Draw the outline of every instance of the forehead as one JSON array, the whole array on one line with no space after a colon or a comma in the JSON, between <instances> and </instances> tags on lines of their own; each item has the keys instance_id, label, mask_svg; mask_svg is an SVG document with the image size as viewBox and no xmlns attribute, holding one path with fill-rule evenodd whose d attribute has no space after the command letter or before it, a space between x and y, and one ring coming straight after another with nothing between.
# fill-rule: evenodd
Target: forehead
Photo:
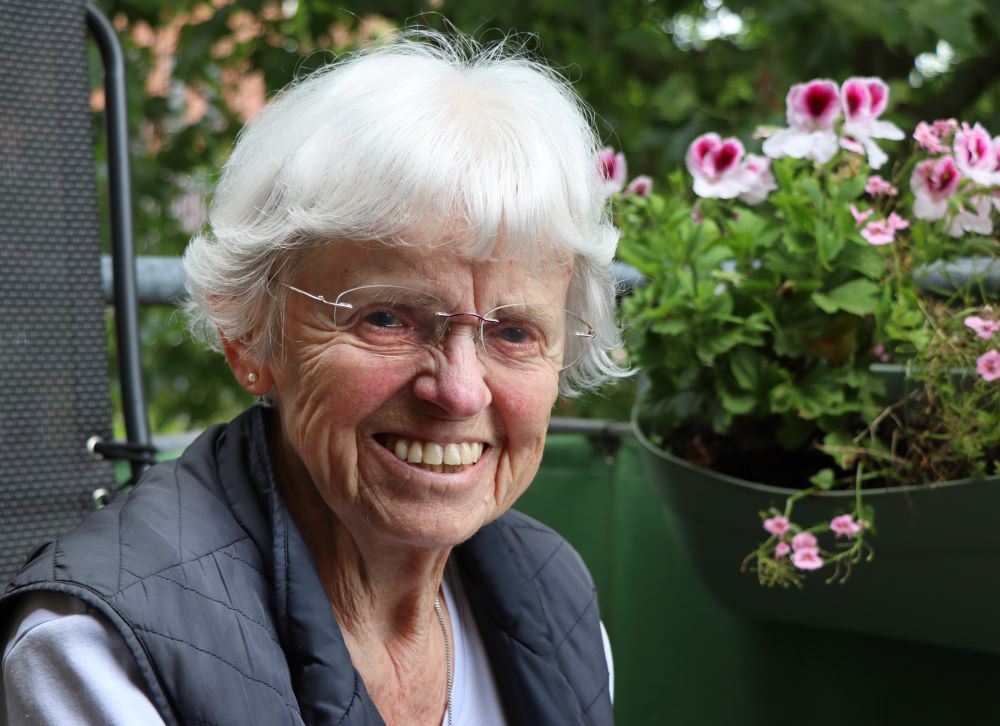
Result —
<instances>
[{"instance_id":1,"label":"forehead","mask_svg":"<svg viewBox=\"0 0 1000 726\"><path fill-rule=\"evenodd\" d=\"M454 246L388 246L377 243L332 242L313 250L306 256L296 278L301 285L320 294L331 296L348 289L370 284L390 284L424 289L454 304L494 304L525 301L564 305L572 268L571 264L560 256L555 259L471 259Z\"/></svg>"}]
</instances>

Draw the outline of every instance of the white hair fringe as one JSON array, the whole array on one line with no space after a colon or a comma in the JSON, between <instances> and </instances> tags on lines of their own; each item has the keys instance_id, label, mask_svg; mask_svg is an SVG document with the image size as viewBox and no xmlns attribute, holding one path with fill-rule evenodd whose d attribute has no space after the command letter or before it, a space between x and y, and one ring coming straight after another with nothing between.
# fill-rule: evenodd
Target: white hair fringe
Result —
<instances>
[{"instance_id":1,"label":"white hair fringe","mask_svg":"<svg viewBox=\"0 0 1000 726\"><path fill-rule=\"evenodd\" d=\"M244 340L258 363L270 360L281 343L285 282L290 282L304 250L341 241L378 241L386 245L463 243L463 253L474 259L505 257L531 262L571 254L574 268L566 305L593 326L596 334L588 353L561 375L560 394L570 397L627 373L609 355L622 344L615 316L615 282L611 269L618 238L596 170L598 140L592 126L593 115L563 77L543 63L527 56L524 41L510 38L486 46L464 35L413 29L402 31L391 43L359 51L292 83L275 97L241 133L211 201L208 232L194 237L184 254L191 328L196 337L218 350L220 336ZM446 230L447 238L425 239L420 230Z\"/></svg>"}]
</instances>

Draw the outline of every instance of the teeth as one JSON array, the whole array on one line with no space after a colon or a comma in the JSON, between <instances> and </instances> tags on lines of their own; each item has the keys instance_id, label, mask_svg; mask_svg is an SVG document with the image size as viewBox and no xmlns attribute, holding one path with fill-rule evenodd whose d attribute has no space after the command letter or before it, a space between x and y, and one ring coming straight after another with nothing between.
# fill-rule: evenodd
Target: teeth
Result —
<instances>
[{"instance_id":1,"label":"teeth","mask_svg":"<svg viewBox=\"0 0 1000 726\"><path fill-rule=\"evenodd\" d=\"M423 453L423 448L419 441L414 441L409 446L406 460L411 463L422 463Z\"/></svg>"},{"instance_id":2,"label":"teeth","mask_svg":"<svg viewBox=\"0 0 1000 726\"><path fill-rule=\"evenodd\" d=\"M443 448L440 444L432 442L424 443L423 450L423 458L422 463L433 465L439 465L443 463L444 452Z\"/></svg>"},{"instance_id":3,"label":"teeth","mask_svg":"<svg viewBox=\"0 0 1000 726\"><path fill-rule=\"evenodd\" d=\"M387 446L399 460L414 464L421 464L432 471L439 472L445 471L452 472L476 463L481 458L484 447L483 442L440 443L397 438L388 442Z\"/></svg>"}]
</instances>

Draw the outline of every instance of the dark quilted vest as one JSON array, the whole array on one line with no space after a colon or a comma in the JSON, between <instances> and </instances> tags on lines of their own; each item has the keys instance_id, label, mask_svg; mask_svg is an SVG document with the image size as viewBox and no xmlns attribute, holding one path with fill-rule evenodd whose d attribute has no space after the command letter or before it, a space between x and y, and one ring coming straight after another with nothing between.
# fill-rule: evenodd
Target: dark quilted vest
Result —
<instances>
[{"instance_id":1,"label":"dark quilted vest","mask_svg":"<svg viewBox=\"0 0 1000 726\"><path fill-rule=\"evenodd\" d=\"M0 602L0 625L16 595L35 590L63 591L87 602L113 621L135 657L149 695L168 724L336 724L356 726L383 723L352 663L305 544L277 493L265 446L269 412L255 407L229 424L208 430L176 461L155 466L132 492L86 518L78 528L39 549L10 584ZM579 556L559 535L530 518L512 510L455 550L458 567L498 681L508 721L512 724L609 724L613 722L594 585Z\"/></svg>"}]
</instances>

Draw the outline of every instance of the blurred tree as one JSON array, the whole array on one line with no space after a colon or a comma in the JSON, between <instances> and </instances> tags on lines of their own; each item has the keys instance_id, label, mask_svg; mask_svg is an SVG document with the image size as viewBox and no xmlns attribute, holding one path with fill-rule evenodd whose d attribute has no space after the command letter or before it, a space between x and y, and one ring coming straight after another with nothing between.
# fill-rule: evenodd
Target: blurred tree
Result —
<instances>
[{"instance_id":1,"label":"blurred tree","mask_svg":"<svg viewBox=\"0 0 1000 726\"><path fill-rule=\"evenodd\" d=\"M318 0L96 0L121 34L128 62L137 242L140 254L180 254L191 234L204 224L204 201L239 129L271 94L296 76L321 66L338 54L369 43L407 24L447 29L449 24L484 40L496 40L514 31L536 34L526 40L528 51L545 57L568 76L593 107L606 143L625 150L632 172L659 177L681 160L689 140L708 129L748 138L759 123L784 123L784 94L791 84L819 76L840 80L850 75L879 75L890 83L893 100L890 118L905 129L922 119L953 116L1000 129L998 98L1000 66L1000 3L974 0L628 0L369 0L356 11ZM220 356L205 355L184 337L182 317L173 309L144 309L142 322L154 431L199 427L227 417L249 401L232 381ZM627 391L589 400L561 412L623 416ZM92 106L99 111L104 101L95 89Z\"/></svg>"}]
</instances>

